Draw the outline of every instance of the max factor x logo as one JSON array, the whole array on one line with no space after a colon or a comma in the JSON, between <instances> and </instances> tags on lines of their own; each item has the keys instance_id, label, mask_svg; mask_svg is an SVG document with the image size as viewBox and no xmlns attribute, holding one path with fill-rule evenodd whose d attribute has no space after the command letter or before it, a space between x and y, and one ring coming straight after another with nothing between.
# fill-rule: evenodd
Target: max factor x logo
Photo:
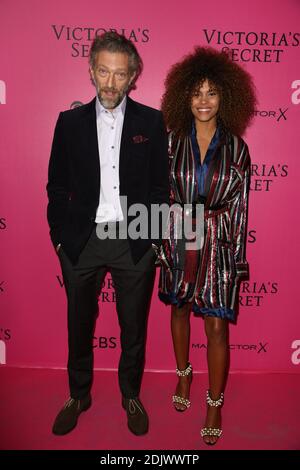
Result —
<instances>
[{"instance_id":1,"label":"max factor x logo","mask_svg":"<svg viewBox=\"0 0 300 470\"><path fill-rule=\"evenodd\" d=\"M275 110L256 110L254 114L255 114L256 117L266 118L270 118L275 120L275 122L286 121L287 119L287 114L288 108L283 108L279 107L277 111Z\"/></svg>"},{"instance_id":2,"label":"max factor x logo","mask_svg":"<svg viewBox=\"0 0 300 470\"><path fill-rule=\"evenodd\" d=\"M261 341L256 344L246 344L248 343L240 344L231 344L227 347L231 350L238 351L247 351L259 354L262 353L267 353L267 349L268 343L266 342ZM203 343L193 343L192 346L193 349L207 349L207 344Z\"/></svg>"}]
</instances>

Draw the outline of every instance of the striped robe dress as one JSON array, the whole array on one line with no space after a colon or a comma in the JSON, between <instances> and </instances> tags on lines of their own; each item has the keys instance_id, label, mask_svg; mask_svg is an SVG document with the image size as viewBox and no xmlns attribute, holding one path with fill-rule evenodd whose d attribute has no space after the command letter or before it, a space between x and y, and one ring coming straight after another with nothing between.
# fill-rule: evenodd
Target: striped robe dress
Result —
<instances>
[{"instance_id":1,"label":"striped robe dress","mask_svg":"<svg viewBox=\"0 0 300 470\"><path fill-rule=\"evenodd\" d=\"M236 317L234 312L241 278L248 276L248 264L245 256L248 196L250 172L250 159L247 145L242 138L222 130L218 144L210 162L205 182L204 229L204 242L201 249L191 252L184 249L184 240L177 238L178 227L182 222L182 208L170 213L166 235L159 253L159 259L161 266L159 286L159 297L163 302L180 306L186 303L190 303L193 311L197 314L212 315L233 321ZM169 142L170 184L171 188L170 203L180 207L185 204L192 204L197 200L198 192L195 159L190 135L184 138L176 138L170 132Z\"/></svg>"}]
</instances>

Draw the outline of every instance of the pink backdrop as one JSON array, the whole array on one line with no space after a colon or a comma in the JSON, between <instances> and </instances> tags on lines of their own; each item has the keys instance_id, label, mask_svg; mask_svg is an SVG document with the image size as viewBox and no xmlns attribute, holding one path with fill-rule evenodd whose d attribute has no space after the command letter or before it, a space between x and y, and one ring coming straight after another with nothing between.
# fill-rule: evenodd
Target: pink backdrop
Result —
<instances>
[{"instance_id":1,"label":"pink backdrop","mask_svg":"<svg viewBox=\"0 0 300 470\"><path fill-rule=\"evenodd\" d=\"M112 2L57 0L0 0L0 71L1 167L0 234L1 263L0 268L0 368L7 365L65 367L67 352L66 301L58 260L50 243L46 218L46 186L48 160L54 127L59 111L70 108L75 101L87 102L95 95L88 76L87 52L94 33L113 28L134 40L144 60L144 72L132 97L150 106L159 107L166 73L169 67L197 44L232 48L233 58L246 67L254 76L259 98L256 120L246 135L252 158L252 177L250 201L248 251L251 273L251 279L242 285L238 323L231 327L231 370L263 370L300 371L300 328L298 291L299 267L298 240L299 218L299 197L295 197L299 181L299 159L296 153L300 105L300 36L299 29L300 3L296 0L254 0L247 2L236 0L217 0L203 4L196 0L175 3L171 0L142 2L137 0ZM119 355L119 333L112 288L107 277L101 302L95 341L95 367L116 369ZM149 321L146 368L157 370L168 370L174 368L169 322L169 310L158 301L155 289ZM205 338L202 318L192 318L191 360L196 370L206 369L205 354Z\"/></svg>"}]
</instances>

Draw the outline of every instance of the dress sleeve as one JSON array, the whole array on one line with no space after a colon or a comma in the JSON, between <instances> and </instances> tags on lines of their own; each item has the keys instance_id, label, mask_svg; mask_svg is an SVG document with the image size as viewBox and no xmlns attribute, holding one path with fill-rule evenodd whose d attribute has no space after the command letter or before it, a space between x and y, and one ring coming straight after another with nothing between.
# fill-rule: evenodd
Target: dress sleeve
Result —
<instances>
[{"instance_id":1,"label":"dress sleeve","mask_svg":"<svg viewBox=\"0 0 300 470\"><path fill-rule=\"evenodd\" d=\"M248 263L246 259L247 220L248 208L248 200L250 176L250 158L247 145L245 144L241 151L246 153L243 156L243 164L242 169L243 173L243 177L239 186L236 196L232 202L230 211L233 230L232 237L234 253L234 257L236 266L236 273L238 277L247 277L249 273Z\"/></svg>"}]
</instances>

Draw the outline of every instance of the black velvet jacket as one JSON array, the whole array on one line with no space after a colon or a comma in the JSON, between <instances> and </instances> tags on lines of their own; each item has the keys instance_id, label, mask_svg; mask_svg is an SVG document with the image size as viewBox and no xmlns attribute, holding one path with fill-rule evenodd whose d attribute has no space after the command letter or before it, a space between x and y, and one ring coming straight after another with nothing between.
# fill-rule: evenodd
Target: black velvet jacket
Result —
<instances>
[{"instance_id":1,"label":"black velvet jacket","mask_svg":"<svg viewBox=\"0 0 300 470\"><path fill-rule=\"evenodd\" d=\"M101 177L97 135L95 97L91 102L78 108L60 113L55 130L50 159L47 189L49 200L47 214L52 242L56 246L60 243L72 263L76 263L95 225L95 218L99 200ZM127 196L128 208L131 204L144 203L149 209L151 204L169 203L168 158L166 133L161 112L136 102L127 97L127 102L121 140L119 168L120 186L120 196ZM152 243L150 234L148 239L129 240L133 260L136 264ZM160 245L161 239L152 241Z\"/></svg>"}]
</instances>

